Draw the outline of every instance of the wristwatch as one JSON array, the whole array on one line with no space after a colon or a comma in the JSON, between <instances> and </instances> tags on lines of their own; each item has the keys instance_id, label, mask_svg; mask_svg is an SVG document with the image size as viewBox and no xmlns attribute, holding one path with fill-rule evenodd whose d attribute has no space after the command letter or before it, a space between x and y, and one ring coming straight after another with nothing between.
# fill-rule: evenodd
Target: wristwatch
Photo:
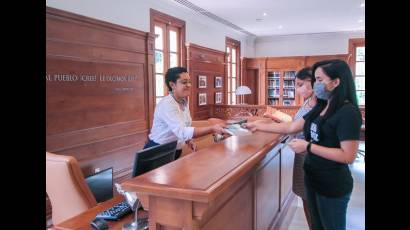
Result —
<instances>
[{"instance_id":1,"label":"wristwatch","mask_svg":"<svg viewBox=\"0 0 410 230\"><path fill-rule=\"evenodd\" d=\"M311 146L312 142L309 142L307 146L307 148L306 148L308 153L311 153Z\"/></svg>"}]
</instances>

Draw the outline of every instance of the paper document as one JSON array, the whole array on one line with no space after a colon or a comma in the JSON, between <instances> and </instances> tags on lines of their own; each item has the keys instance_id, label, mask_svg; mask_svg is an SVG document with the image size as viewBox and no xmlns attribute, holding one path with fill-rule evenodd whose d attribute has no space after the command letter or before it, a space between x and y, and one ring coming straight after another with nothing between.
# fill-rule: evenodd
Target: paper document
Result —
<instances>
[{"instance_id":1,"label":"paper document","mask_svg":"<svg viewBox=\"0 0 410 230\"><path fill-rule=\"evenodd\" d=\"M232 125L228 125L226 129L225 129L230 135L235 136L243 136L252 135L252 132L247 129L243 128L238 124L234 124Z\"/></svg>"}]
</instances>

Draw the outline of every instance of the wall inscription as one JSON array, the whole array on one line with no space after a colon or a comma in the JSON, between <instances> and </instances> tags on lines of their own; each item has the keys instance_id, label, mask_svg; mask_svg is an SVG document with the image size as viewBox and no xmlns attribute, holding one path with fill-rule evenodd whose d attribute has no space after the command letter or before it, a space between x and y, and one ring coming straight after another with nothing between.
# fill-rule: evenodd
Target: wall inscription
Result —
<instances>
[{"instance_id":1,"label":"wall inscription","mask_svg":"<svg viewBox=\"0 0 410 230\"><path fill-rule=\"evenodd\" d=\"M132 81L137 80L137 77L133 75L126 76L116 75L85 75L65 74L46 74L46 81L67 82L75 82L79 81L94 82L100 81L101 82L119 82Z\"/></svg>"},{"instance_id":2,"label":"wall inscription","mask_svg":"<svg viewBox=\"0 0 410 230\"><path fill-rule=\"evenodd\" d=\"M49 82L94 82L107 83L114 82L118 83L125 82L135 81L137 80L137 76L131 75L97 75L83 74L79 75L73 74L46 74L46 81ZM130 92L134 91L134 87L120 87L118 88L113 88L113 92L118 93Z\"/></svg>"}]
</instances>

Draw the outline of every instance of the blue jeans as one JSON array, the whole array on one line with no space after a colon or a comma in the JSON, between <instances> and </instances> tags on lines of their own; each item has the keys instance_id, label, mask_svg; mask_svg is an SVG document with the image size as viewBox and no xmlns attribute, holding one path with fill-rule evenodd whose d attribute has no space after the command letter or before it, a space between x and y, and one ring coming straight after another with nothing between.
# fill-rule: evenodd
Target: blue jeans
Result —
<instances>
[{"instance_id":1,"label":"blue jeans","mask_svg":"<svg viewBox=\"0 0 410 230\"><path fill-rule=\"evenodd\" d=\"M148 142L145 144L143 149L149 148L155 146L159 145L159 144L155 142L148 138ZM182 152L182 150L176 150L175 156L175 160L177 160L180 156Z\"/></svg>"},{"instance_id":2,"label":"blue jeans","mask_svg":"<svg viewBox=\"0 0 410 230\"><path fill-rule=\"evenodd\" d=\"M350 199L351 193L349 193L341 197L327 197L319 194L305 182L305 185L308 205L311 218L312 222L312 230L346 230L346 215L347 211L348 203Z\"/></svg>"},{"instance_id":3,"label":"blue jeans","mask_svg":"<svg viewBox=\"0 0 410 230\"><path fill-rule=\"evenodd\" d=\"M150 139L147 140L149 141L145 144L143 149L149 148L155 146L159 145L159 144L155 142Z\"/></svg>"}]
</instances>

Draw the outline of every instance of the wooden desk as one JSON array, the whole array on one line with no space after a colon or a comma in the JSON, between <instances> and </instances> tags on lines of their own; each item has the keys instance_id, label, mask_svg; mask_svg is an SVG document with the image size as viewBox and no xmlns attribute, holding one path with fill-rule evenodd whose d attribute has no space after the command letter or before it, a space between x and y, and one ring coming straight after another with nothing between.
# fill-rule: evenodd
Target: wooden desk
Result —
<instances>
[{"instance_id":1,"label":"wooden desk","mask_svg":"<svg viewBox=\"0 0 410 230\"><path fill-rule=\"evenodd\" d=\"M214 144L206 148L183 157L175 161L140 176L126 181L122 184L125 190L136 191L146 211L138 212L141 217L149 215L150 229L207 229L242 230L258 229L262 230L278 228L281 219L285 216L289 206L294 197L291 191L291 184L293 160L293 153L285 150L280 143L282 135L260 132L255 132L252 136L238 137L230 137L220 143ZM118 196L66 221L57 225L52 229L64 229L87 230L92 229L90 223L95 218L96 214L123 200L122 196ZM109 229L121 229L122 225L129 222L134 218L131 214L117 222L109 221Z\"/></svg>"},{"instance_id":2,"label":"wooden desk","mask_svg":"<svg viewBox=\"0 0 410 230\"><path fill-rule=\"evenodd\" d=\"M124 198L121 196L117 196L105 202L101 203L94 207L72 218L54 226L50 229L67 230L93 230L90 224L97 214L98 213L107 209L111 207L115 204L121 202ZM123 224L127 223L132 221L134 217L133 213L127 215L118 221L107 221L109 224L109 229L121 229ZM145 211L139 211L138 214L141 217L147 216L149 214Z\"/></svg>"},{"instance_id":3,"label":"wooden desk","mask_svg":"<svg viewBox=\"0 0 410 230\"><path fill-rule=\"evenodd\" d=\"M281 194L281 164L280 159L281 148L280 141L281 135L261 132L255 132L252 136L230 137L220 143L212 145L207 148L191 154L147 173L122 183L124 189L131 191L136 191L142 202L144 209L149 210L150 230L163 229L233 229L238 230L261 229L265 230L272 228L284 209L280 197L292 197L287 194ZM282 189L290 194L290 188Z\"/></svg>"}]
</instances>

